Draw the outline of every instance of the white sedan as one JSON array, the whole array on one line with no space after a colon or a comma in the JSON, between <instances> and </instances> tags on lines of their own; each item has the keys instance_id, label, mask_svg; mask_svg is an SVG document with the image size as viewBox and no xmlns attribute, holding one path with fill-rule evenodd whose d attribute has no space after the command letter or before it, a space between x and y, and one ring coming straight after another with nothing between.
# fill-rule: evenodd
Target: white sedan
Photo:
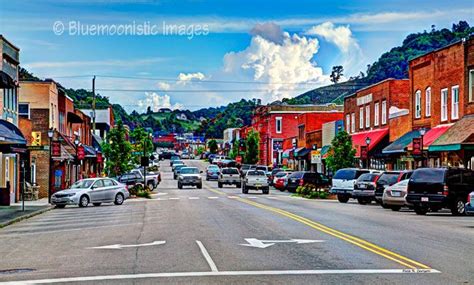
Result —
<instances>
[{"instance_id":1,"label":"white sedan","mask_svg":"<svg viewBox=\"0 0 474 285\"><path fill-rule=\"evenodd\" d=\"M120 183L113 179L109 178L92 178L90 179L85 179L75 182L69 189L58 191L51 196L51 203L55 205L59 208L63 208L67 205L77 205L80 207L87 207L90 202L95 206L99 206L103 203L113 203L116 205L121 205L130 195L125 185Z\"/></svg>"}]
</instances>

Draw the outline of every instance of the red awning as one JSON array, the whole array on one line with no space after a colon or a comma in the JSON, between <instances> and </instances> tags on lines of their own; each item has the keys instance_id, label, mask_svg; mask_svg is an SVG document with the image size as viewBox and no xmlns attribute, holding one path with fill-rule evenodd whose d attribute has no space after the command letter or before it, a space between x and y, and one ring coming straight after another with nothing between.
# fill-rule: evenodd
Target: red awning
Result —
<instances>
[{"instance_id":1,"label":"red awning","mask_svg":"<svg viewBox=\"0 0 474 285\"><path fill-rule=\"evenodd\" d=\"M448 124L450 125L439 125L427 131L425 135L423 137L423 149L427 150L430 145L437 139L447 131L452 125L453 124ZM410 143L407 148L410 151L414 150L413 149L412 143Z\"/></svg>"},{"instance_id":2,"label":"red awning","mask_svg":"<svg viewBox=\"0 0 474 285\"><path fill-rule=\"evenodd\" d=\"M353 147L356 151L355 157L360 157L360 150L361 146L366 146L366 138L369 137L371 141L369 145L369 151L375 147L389 132L388 128L383 128L385 129L378 129L370 131L362 132L354 134L351 134Z\"/></svg>"}]
</instances>

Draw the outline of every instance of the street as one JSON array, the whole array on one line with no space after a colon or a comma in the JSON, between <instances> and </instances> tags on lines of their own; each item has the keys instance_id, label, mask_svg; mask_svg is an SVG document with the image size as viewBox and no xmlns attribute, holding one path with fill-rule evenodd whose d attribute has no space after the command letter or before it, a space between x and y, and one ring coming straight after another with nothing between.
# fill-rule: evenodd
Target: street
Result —
<instances>
[{"instance_id":1,"label":"street","mask_svg":"<svg viewBox=\"0 0 474 285\"><path fill-rule=\"evenodd\" d=\"M163 180L150 199L129 199L121 207L110 204L80 208L73 206L62 209L56 209L0 230L0 282L49 283L77 282L84 283L190 283L213 284L231 283L246 284L264 283L279 284L407 284L467 284L474 281L473 257L474 253L474 219L464 216L456 217L443 212L420 216L410 211L392 212L374 204L363 206L353 202L341 204L334 200L310 200L294 197L290 193L271 190L269 196L253 190L247 195L241 194L241 189L229 186L219 189L216 181L204 181L203 190L188 186L179 191L167 161L162 161L160 168ZM206 162L186 159L185 164L205 170Z\"/></svg>"}]
</instances>

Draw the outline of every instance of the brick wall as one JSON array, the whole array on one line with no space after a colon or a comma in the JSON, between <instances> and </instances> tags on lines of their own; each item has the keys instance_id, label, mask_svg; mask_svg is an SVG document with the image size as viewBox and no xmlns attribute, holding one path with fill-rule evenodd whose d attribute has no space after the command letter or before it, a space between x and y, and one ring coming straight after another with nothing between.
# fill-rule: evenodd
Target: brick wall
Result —
<instances>
[{"instance_id":1,"label":"brick wall","mask_svg":"<svg viewBox=\"0 0 474 285\"><path fill-rule=\"evenodd\" d=\"M470 71L474 69L474 37L471 37L466 43L465 52L466 58L465 81L465 100L464 102L465 114L474 114L474 71L472 74L472 79L469 81Z\"/></svg>"},{"instance_id":2,"label":"brick wall","mask_svg":"<svg viewBox=\"0 0 474 285\"><path fill-rule=\"evenodd\" d=\"M43 198L48 197L49 173L49 150L30 150L30 162L36 161L36 168L37 166L36 175L36 181L38 186L40 186L39 191L39 198Z\"/></svg>"},{"instance_id":3,"label":"brick wall","mask_svg":"<svg viewBox=\"0 0 474 285\"><path fill-rule=\"evenodd\" d=\"M49 109L31 109L30 112L30 116L32 124L32 131L36 131L36 132L40 131L42 140L41 144L44 145L48 145L49 143L48 137L49 121Z\"/></svg>"},{"instance_id":4,"label":"brick wall","mask_svg":"<svg viewBox=\"0 0 474 285\"><path fill-rule=\"evenodd\" d=\"M389 141L392 142L396 140L405 134L411 131L411 115L409 114L405 114L407 115L400 116L389 120Z\"/></svg>"}]
</instances>

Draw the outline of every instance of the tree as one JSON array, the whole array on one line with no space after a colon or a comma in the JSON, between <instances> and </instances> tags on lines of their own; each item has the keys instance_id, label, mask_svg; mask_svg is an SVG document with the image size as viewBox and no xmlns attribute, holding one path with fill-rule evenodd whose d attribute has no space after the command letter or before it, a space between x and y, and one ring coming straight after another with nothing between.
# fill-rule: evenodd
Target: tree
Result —
<instances>
[{"instance_id":1,"label":"tree","mask_svg":"<svg viewBox=\"0 0 474 285\"><path fill-rule=\"evenodd\" d=\"M331 82L335 83L339 82L339 81L343 75L343 70L344 72L343 66L333 66L332 69L332 73L331 71L330 78Z\"/></svg>"},{"instance_id":2,"label":"tree","mask_svg":"<svg viewBox=\"0 0 474 285\"><path fill-rule=\"evenodd\" d=\"M141 159L139 158L143 156L143 152L144 150L148 157L154 150L154 147L152 139L149 134L145 129L141 127L137 127L131 132L130 136L133 142L133 160L135 164L139 164Z\"/></svg>"},{"instance_id":3,"label":"tree","mask_svg":"<svg viewBox=\"0 0 474 285\"><path fill-rule=\"evenodd\" d=\"M346 131L339 131L332 141L331 144L326 161L327 166L333 173L341 168L352 167L354 162L354 158L356 151L353 147L351 138Z\"/></svg>"},{"instance_id":4,"label":"tree","mask_svg":"<svg viewBox=\"0 0 474 285\"><path fill-rule=\"evenodd\" d=\"M245 141L245 148L246 146L244 161L248 164L255 164L258 162L259 158L259 150L260 136L258 132L252 129L248 134L247 138Z\"/></svg>"},{"instance_id":5,"label":"tree","mask_svg":"<svg viewBox=\"0 0 474 285\"><path fill-rule=\"evenodd\" d=\"M105 169L106 173L110 176L118 176L131 170L132 167L131 162L131 157L132 147L130 143L126 138L126 130L121 120L118 120L115 128L111 129L108 134L107 139L103 142L101 146L103 152L106 159Z\"/></svg>"},{"instance_id":6,"label":"tree","mask_svg":"<svg viewBox=\"0 0 474 285\"><path fill-rule=\"evenodd\" d=\"M208 147L210 151L212 154L216 154L217 153L218 145L216 140L213 139L208 142Z\"/></svg>"},{"instance_id":7,"label":"tree","mask_svg":"<svg viewBox=\"0 0 474 285\"><path fill-rule=\"evenodd\" d=\"M232 145L231 152L230 150L229 156L231 159L235 159L239 154L240 144L239 140L235 139L234 138Z\"/></svg>"}]
</instances>

